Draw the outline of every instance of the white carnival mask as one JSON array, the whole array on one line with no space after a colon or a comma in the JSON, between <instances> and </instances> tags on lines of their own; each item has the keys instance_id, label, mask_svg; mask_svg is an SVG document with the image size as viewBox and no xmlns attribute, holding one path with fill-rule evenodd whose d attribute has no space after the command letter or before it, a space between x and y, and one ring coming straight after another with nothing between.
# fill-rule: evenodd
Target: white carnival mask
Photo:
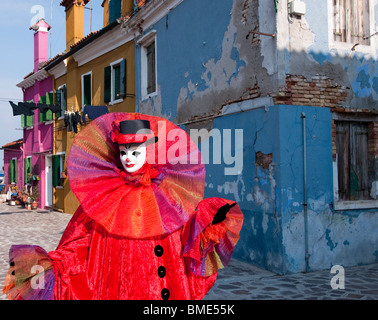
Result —
<instances>
[{"instance_id":1,"label":"white carnival mask","mask_svg":"<svg viewBox=\"0 0 378 320\"><path fill-rule=\"evenodd\" d=\"M142 168L142 167L146 161L146 146L143 142L142 144L135 144L121 145L119 146L120 154L120 159L125 170L130 173L133 173L137 171Z\"/></svg>"}]
</instances>

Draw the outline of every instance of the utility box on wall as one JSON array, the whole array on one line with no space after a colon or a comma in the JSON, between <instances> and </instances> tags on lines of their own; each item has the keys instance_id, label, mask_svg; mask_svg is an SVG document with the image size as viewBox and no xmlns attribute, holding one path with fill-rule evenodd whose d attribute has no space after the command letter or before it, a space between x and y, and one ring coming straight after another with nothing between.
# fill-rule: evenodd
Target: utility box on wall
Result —
<instances>
[{"instance_id":1,"label":"utility box on wall","mask_svg":"<svg viewBox=\"0 0 378 320\"><path fill-rule=\"evenodd\" d=\"M300 16L304 15L306 12L306 5L303 1L295 0L290 2L289 3L289 14Z\"/></svg>"}]
</instances>

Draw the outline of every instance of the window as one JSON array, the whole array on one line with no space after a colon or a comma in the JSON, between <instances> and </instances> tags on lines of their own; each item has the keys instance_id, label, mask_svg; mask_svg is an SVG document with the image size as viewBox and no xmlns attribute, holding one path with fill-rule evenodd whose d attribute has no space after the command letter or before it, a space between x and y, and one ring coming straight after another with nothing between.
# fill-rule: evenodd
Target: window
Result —
<instances>
[{"instance_id":1,"label":"window","mask_svg":"<svg viewBox=\"0 0 378 320\"><path fill-rule=\"evenodd\" d=\"M60 105L61 107L61 111L56 113L56 116L59 117L65 114L64 113L66 110L67 112L67 94L66 85L64 84L58 88L55 94L56 94L55 100L56 98L56 104Z\"/></svg>"},{"instance_id":2,"label":"window","mask_svg":"<svg viewBox=\"0 0 378 320\"><path fill-rule=\"evenodd\" d=\"M31 157L29 156L25 158L24 163L24 183L26 184L30 184L31 182Z\"/></svg>"},{"instance_id":3,"label":"window","mask_svg":"<svg viewBox=\"0 0 378 320\"><path fill-rule=\"evenodd\" d=\"M65 157L65 153L61 153L63 154L55 155L52 157L53 177L53 187L62 187L64 182L64 180L62 176L62 172L64 168Z\"/></svg>"},{"instance_id":4,"label":"window","mask_svg":"<svg viewBox=\"0 0 378 320\"><path fill-rule=\"evenodd\" d=\"M333 18L334 25L333 32L335 41L355 44L357 43L365 45L370 45L370 39L363 39L370 35L370 15L369 0L333 0L333 12L334 20Z\"/></svg>"},{"instance_id":5,"label":"window","mask_svg":"<svg viewBox=\"0 0 378 320\"><path fill-rule=\"evenodd\" d=\"M53 112L50 110L45 111L47 112L40 112L40 122L42 122L51 121L53 118ZM45 96L41 96L40 99L40 103L43 104L53 104L53 92L47 92Z\"/></svg>"},{"instance_id":6,"label":"window","mask_svg":"<svg viewBox=\"0 0 378 320\"><path fill-rule=\"evenodd\" d=\"M110 102L111 104L121 102L126 95L126 59L122 59L112 63L111 65L106 67L104 71L104 102L106 103Z\"/></svg>"},{"instance_id":7,"label":"window","mask_svg":"<svg viewBox=\"0 0 378 320\"><path fill-rule=\"evenodd\" d=\"M23 128L32 127L33 125L34 116L32 115L29 116L25 115L22 114L21 117L21 127ZM34 101L27 101L32 103Z\"/></svg>"},{"instance_id":8,"label":"window","mask_svg":"<svg viewBox=\"0 0 378 320\"><path fill-rule=\"evenodd\" d=\"M156 93L157 87L157 77L156 52L156 31L152 31L143 37L137 43L141 45L141 90L142 98L146 98L152 94Z\"/></svg>"},{"instance_id":9,"label":"window","mask_svg":"<svg viewBox=\"0 0 378 320\"><path fill-rule=\"evenodd\" d=\"M89 72L89 73L82 75L81 79L82 93L82 106L89 105L93 104L92 103L92 72Z\"/></svg>"},{"instance_id":10,"label":"window","mask_svg":"<svg viewBox=\"0 0 378 320\"><path fill-rule=\"evenodd\" d=\"M17 183L17 158L13 158L10 162L9 165L9 183Z\"/></svg>"},{"instance_id":11,"label":"window","mask_svg":"<svg viewBox=\"0 0 378 320\"><path fill-rule=\"evenodd\" d=\"M376 131L377 125L373 122L351 121L335 121L336 131L335 141L337 158L337 182L338 188L337 193L338 201L377 200L377 191L375 185L378 180L375 159L377 151L377 139L374 133Z\"/></svg>"}]
</instances>

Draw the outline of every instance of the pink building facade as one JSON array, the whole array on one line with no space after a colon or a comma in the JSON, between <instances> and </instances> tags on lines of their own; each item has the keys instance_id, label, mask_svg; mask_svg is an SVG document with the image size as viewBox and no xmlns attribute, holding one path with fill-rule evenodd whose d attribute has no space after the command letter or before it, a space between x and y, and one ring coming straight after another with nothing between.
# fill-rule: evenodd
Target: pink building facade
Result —
<instances>
[{"instance_id":1,"label":"pink building facade","mask_svg":"<svg viewBox=\"0 0 378 320\"><path fill-rule=\"evenodd\" d=\"M37 188L40 195L39 203L39 207L43 208L47 206L52 206L52 186L50 185L51 157L53 153L53 125L52 116L48 117L37 108L34 111L34 116L21 116L21 124L23 128L23 132L22 159L19 164L22 168L17 179L17 186L23 186L28 183ZM32 73L25 77L23 81L16 85L23 90L24 98L24 102L45 103L52 103L53 80L43 68L43 64L48 60L48 33L50 26L42 19L29 29L34 30L34 68Z\"/></svg>"}]
</instances>

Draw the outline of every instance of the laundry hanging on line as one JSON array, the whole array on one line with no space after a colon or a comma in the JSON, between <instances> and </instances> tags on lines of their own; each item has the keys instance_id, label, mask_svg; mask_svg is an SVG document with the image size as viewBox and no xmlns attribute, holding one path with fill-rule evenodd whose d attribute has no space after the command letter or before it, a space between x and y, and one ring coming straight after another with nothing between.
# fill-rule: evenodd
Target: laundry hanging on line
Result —
<instances>
[{"instance_id":1,"label":"laundry hanging on line","mask_svg":"<svg viewBox=\"0 0 378 320\"><path fill-rule=\"evenodd\" d=\"M13 116L22 115L30 116L34 114L32 109L25 103L20 103L16 104L11 101L9 101L13 110Z\"/></svg>"},{"instance_id":2,"label":"laundry hanging on line","mask_svg":"<svg viewBox=\"0 0 378 320\"><path fill-rule=\"evenodd\" d=\"M62 107L58 104L43 104L31 102L20 102L17 104L11 101L9 101L13 110L13 115L15 116L20 115L24 115L29 116L34 115L34 110L39 108L40 112L45 112L49 110L50 110L54 113L60 112Z\"/></svg>"},{"instance_id":3,"label":"laundry hanging on line","mask_svg":"<svg viewBox=\"0 0 378 320\"><path fill-rule=\"evenodd\" d=\"M81 120L81 116L79 111L74 111L76 112L70 111L66 111L64 115L64 122L68 132L73 132L78 133L78 124L82 124Z\"/></svg>"},{"instance_id":4,"label":"laundry hanging on line","mask_svg":"<svg viewBox=\"0 0 378 320\"><path fill-rule=\"evenodd\" d=\"M102 106L85 106L83 109L82 116L82 120L86 125L86 116L88 116L88 119L93 120L105 114L109 113L109 111L106 105Z\"/></svg>"}]
</instances>

